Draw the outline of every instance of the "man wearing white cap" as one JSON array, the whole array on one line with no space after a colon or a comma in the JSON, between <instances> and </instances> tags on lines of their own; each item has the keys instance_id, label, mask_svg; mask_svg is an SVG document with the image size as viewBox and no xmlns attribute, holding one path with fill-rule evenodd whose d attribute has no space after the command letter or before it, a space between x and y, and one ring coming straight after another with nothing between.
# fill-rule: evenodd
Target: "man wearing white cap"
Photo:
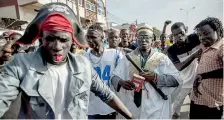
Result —
<instances>
[{"instance_id":1,"label":"man wearing white cap","mask_svg":"<svg viewBox=\"0 0 224 120\"><path fill-rule=\"evenodd\" d=\"M177 70L170 60L167 56L152 49L152 41L155 39L152 31L151 27L147 26L143 26L137 29L138 46L139 44L138 48L129 54L128 54L137 66L141 68L145 72L139 72L127 58L128 57L123 57L118 64L118 66L116 67L111 80L112 84L116 91L117 96L119 97L132 114L134 118L139 119L171 119L171 106L173 95L171 98L172 93L177 90L177 87L180 86L179 78L179 74ZM169 98L166 100L163 99L155 88L157 87ZM122 116L118 115L117 118L122 118ZM152 83L153 82L155 86L153 88Z\"/></svg>"}]
</instances>

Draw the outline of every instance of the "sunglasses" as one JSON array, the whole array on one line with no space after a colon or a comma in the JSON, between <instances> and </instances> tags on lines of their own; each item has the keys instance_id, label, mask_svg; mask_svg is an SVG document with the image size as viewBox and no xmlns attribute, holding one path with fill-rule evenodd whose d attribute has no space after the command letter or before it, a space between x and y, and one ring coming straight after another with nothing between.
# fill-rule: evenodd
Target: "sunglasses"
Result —
<instances>
[{"instance_id":1,"label":"sunglasses","mask_svg":"<svg viewBox=\"0 0 224 120\"><path fill-rule=\"evenodd\" d=\"M150 36L138 36L138 38L137 36L138 40L142 41L143 40L150 41L148 40L153 40L154 37Z\"/></svg>"}]
</instances>

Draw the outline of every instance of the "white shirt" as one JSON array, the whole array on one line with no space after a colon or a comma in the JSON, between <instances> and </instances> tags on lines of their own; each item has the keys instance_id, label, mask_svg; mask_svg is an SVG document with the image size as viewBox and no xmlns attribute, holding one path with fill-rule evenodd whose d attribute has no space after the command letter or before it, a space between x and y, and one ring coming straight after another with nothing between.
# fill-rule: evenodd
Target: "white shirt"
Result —
<instances>
[{"instance_id":1,"label":"white shirt","mask_svg":"<svg viewBox=\"0 0 224 120\"><path fill-rule=\"evenodd\" d=\"M110 84L110 77L115 68L115 67L119 60L120 59L124 56L122 54L119 50L111 49L105 49L105 50L102 56L100 57L98 57L92 54L90 51L84 54L90 61L93 67L104 82L108 85ZM115 112L115 110L114 110L108 106L108 105L101 101L99 97L95 96L95 94L91 92L90 95L90 99L88 111L88 115L97 115L95 114L105 115L109 114L113 112Z\"/></svg>"},{"instance_id":2,"label":"white shirt","mask_svg":"<svg viewBox=\"0 0 224 120\"><path fill-rule=\"evenodd\" d=\"M196 77L196 72L198 64L198 59L194 59L191 64L186 67L186 68L181 71L180 72L180 77L183 81L182 88L193 88L193 83Z\"/></svg>"},{"instance_id":3,"label":"white shirt","mask_svg":"<svg viewBox=\"0 0 224 120\"><path fill-rule=\"evenodd\" d=\"M53 77L51 77L53 88L54 101L55 109L55 118L58 119L71 119L71 117L68 112L66 108L65 101L66 95L68 88L68 77L69 73L68 70L68 65L67 63L60 65L53 65L48 63L48 74L49 74Z\"/></svg>"},{"instance_id":4,"label":"white shirt","mask_svg":"<svg viewBox=\"0 0 224 120\"><path fill-rule=\"evenodd\" d=\"M194 59L190 64L191 65L189 65L181 71L180 72L180 78L182 79L183 83L182 88L191 88L193 87L193 83L195 79L196 75L196 72L198 64L198 59ZM182 62L189 58L193 54L197 51L198 47L198 46L196 47L192 50L189 52L192 54L187 55L187 53L184 54L180 57L179 58L180 61Z\"/></svg>"}]
</instances>

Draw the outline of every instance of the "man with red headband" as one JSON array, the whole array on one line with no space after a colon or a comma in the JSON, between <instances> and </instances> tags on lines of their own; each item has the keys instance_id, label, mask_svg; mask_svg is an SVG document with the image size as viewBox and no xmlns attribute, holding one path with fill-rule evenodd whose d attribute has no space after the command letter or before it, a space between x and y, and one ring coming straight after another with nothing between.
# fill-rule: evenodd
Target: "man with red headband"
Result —
<instances>
[{"instance_id":1,"label":"man with red headband","mask_svg":"<svg viewBox=\"0 0 224 120\"><path fill-rule=\"evenodd\" d=\"M43 44L36 52L29 54L18 54L13 57L9 63L5 65L0 74L0 117L7 118L3 115L9 111L7 111L13 101L21 99L17 106L18 113L12 113L11 115L19 115L15 118L24 119L86 119L90 92L91 91L103 101L123 115L127 118L131 118L132 116L128 110L100 78L92 68L91 64L85 57L71 54L69 51L73 42L83 47L87 46L87 42L80 38L84 38L74 13L67 5L60 3L51 3L43 6L37 15L27 28L25 34L16 42L23 44L32 44L37 38L41 39ZM8 115L8 117L16 117Z\"/></svg>"}]
</instances>

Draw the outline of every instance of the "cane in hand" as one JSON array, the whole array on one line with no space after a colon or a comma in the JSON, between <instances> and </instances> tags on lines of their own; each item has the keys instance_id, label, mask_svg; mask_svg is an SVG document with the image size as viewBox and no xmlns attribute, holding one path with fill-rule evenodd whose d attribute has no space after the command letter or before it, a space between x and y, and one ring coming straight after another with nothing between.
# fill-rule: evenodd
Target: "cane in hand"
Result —
<instances>
[{"instance_id":1,"label":"cane in hand","mask_svg":"<svg viewBox=\"0 0 224 120\"><path fill-rule=\"evenodd\" d=\"M153 81L148 82L152 85L152 86L159 94L164 100L167 100L168 99L167 95L164 94L161 90L162 89L159 89ZM129 55L125 55L126 57L132 64L139 72L144 72L140 67L136 65L134 61L133 61Z\"/></svg>"}]
</instances>

